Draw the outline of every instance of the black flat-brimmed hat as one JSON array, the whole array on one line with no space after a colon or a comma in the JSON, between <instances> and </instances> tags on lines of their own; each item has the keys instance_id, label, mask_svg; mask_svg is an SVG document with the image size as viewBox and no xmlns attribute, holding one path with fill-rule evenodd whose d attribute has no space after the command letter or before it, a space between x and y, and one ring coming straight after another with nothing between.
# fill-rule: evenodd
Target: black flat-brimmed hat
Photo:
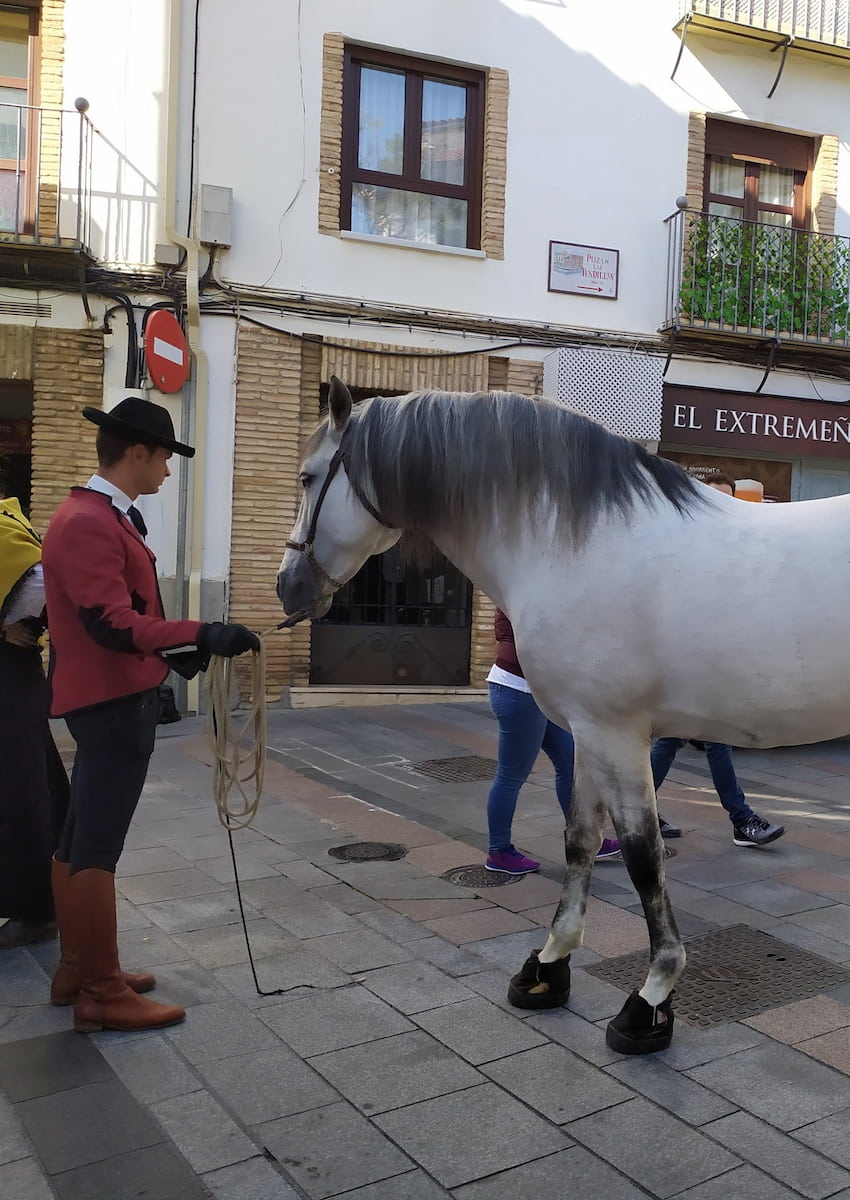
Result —
<instances>
[{"instance_id":1,"label":"black flat-brimmed hat","mask_svg":"<svg viewBox=\"0 0 850 1200\"><path fill-rule=\"evenodd\" d=\"M108 412L87 406L82 410L84 418L132 443L141 443L163 447L183 456L192 458L195 454L195 449L176 440L172 419L168 409L142 398L128 396Z\"/></svg>"}]
</instances>

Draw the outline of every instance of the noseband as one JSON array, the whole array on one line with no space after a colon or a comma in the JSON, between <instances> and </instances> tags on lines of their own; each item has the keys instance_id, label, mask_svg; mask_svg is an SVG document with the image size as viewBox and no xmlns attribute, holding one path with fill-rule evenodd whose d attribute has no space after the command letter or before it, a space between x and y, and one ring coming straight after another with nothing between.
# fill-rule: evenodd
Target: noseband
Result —
<instances>
[{"instance_id":1,"label":"noseband","mask_svg":"<svg viewBox=\"0 0 850 1200\"><path fill-rule=\"evenodd\" d=\"M345 469L351 487L358 501L377 522L387 528L395 528L382 517L360 487L351 478L347 471L348 443L350 432L350 425L344 432L339 446L332 457L311 518L305 540L301 542L285 541L285 548L294 550L303 554L310 564L336 592L344 585L330 576L314 557L313 546L319 515L329 487L341 466Z\"/></svg>"}]
</instances>

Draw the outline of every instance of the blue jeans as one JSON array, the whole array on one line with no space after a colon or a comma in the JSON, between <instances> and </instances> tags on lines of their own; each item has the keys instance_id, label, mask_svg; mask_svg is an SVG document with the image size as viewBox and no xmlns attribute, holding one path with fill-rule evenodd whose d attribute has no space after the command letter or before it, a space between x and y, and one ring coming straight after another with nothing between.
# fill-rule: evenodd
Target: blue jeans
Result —
<instances>
[{"instance_id":1,"label":"blue jeans","mask_svg":"<svg viewBox=\"0 0 850 1200\"><path fill-rule=\"evenodd\" d=\"M494 851L506 849L512 845L511 829L519 792L532 770L541 748L555 767L556 795L566 818L571 801L574 763L574 742L571 734L548 720L538 707L531 694L514 688L491 682L489 686L490 707L499 724L497 771L488 797L487 810L489 833L489 850Z\"/></svg>"},{"instance_id":2,"label":"blue jeans","mask_svg":"<svg viewBox=\"0 0 850 1200\"><path fill-rule=\"evenodd\" d=\"M743 826L756 815L746 802L744 794L738 782L733 765L730 746L722 743L706 742L705 749L713 783L722 804L734 826ZM679 749L686 745L686 739L670 738L661 738L654 741L651 750L651 765L654 788L657 790L666 777Z\"/></svg>"}]
</instances>

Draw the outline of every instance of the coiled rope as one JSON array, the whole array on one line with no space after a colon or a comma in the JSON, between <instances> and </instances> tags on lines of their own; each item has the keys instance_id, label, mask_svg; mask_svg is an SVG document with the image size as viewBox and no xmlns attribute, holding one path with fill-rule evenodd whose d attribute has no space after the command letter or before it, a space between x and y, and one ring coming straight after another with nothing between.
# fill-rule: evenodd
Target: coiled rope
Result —
<instances>
[{"instance_id":1,"label":"coiled rope","mask_svg":"<svg viewBox=\"0 0 850 1200\"><path fill-rule=\"evenodd\" d=\"M266 683L266 638L282 626L276 626L260 635L259 651L252 651L250 682L251 699L247 712L239 712L234 720L230 702L234 673L234 659L212 656L206 675L209 704L208 731L213 754L213 794L219 821L226 830L233 831L248 828L255 818L263 792L267 743ZM235 791L239 797L235 801L230 798Z\"/></svg>"}]
</instances>

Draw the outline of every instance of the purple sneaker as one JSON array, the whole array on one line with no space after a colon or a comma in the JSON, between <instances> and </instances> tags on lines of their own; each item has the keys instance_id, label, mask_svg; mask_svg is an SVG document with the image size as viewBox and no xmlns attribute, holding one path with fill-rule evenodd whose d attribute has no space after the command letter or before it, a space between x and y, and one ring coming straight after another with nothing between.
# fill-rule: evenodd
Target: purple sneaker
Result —
<instances>
[{"instance_id":1,"label":"purple sneaker","mask_svg":"<svg viewBox=\"0 0 850 1200\"><path fill-rule=\"evenodd\" d=\"M521 875L534 872L539 869L540 863L518 852L515 847L511 846L503 850L489 851L485 866L487 870L504 872L513 875Z\"/></svg>"},{"instance_id":2,"label":"purple sneaker","mask_svg":"<svg viewBox=\"0 0 850 1200\"><path fill-rule=\"evenodd\" d=\"M621 855L619 841L614 839L604 838L600 848L595 857L595 861L611 859Z\"/></svg>"}]
</instances>

